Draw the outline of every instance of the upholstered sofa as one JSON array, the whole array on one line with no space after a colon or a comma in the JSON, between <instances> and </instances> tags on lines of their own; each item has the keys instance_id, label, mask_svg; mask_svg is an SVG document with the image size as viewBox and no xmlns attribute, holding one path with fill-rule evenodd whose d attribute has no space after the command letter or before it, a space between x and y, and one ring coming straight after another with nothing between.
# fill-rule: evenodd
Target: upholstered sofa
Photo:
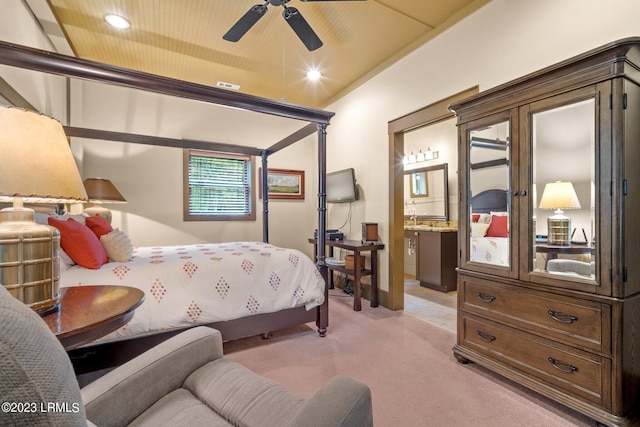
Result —
<instances>
[{"instance_id":1,"label":"upholstered sofa","mask_svg":"<svg viewBox=\"0 0 640 427\"><path fill-rule=\"evenodd\" d=\"M327 426L373 426L371 396L368 386L342 376L335 377L308 401L300 400L282 386L259 375L223 356L221 335L217 330L204 327L190 329L166 341L101 377L80 390L70 361L59 342L40 318L0 286L0 400L14 406L4 406L0 416L0 425L23 426L51 425L70 426L93 424L100 426L146 425L197 426Z\"/></svg>"}]
</instances>

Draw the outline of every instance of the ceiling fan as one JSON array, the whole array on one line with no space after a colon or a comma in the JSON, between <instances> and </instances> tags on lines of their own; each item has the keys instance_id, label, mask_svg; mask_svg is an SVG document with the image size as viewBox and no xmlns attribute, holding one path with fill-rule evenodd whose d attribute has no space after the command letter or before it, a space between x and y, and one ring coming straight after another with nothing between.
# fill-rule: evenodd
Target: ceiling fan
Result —
<instances>
[{"instance_id":1,"label":"ceiling fan","mask_svg":"<svg viewBox=\"0 0 640 427\"><path fill-rule=\"evenodd\" d=\"M291 0L267 0L262 4L255 5L239 19L223 37L226 41L237 42L266 13L269 5L276 6L281 6L285 9L282 14L285 20L291 27L310 52L321 47L323 43L300 13L296 7L287 7L286 4ZM344 1L367 1L365 0L299 0L303 2Z\"/></svg>"}]
</instances>

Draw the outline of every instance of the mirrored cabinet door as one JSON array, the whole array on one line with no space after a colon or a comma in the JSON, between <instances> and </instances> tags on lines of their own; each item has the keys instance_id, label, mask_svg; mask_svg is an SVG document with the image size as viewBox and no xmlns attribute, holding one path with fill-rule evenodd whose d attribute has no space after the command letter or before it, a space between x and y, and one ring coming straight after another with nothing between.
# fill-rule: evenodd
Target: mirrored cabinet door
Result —
<instances>
[{"instance_id":1,"label":"mirrored cabinet door","mask_svg":"<svg viewBox=\"0 0 640 427\"><path fill-rule=\"evenodd\" d=\"M463 245L463 263L470 265L476 270L483 270L509 277L516 273L517 248L513 244L512 230L516 230L514 223L513 207L511 201L513 148L511 144L511 120L509 115L502 115L473 123L467 129L464 143L467 157L468 170L466 198L464 220L469 230L467 238Z\"/></svg>"},{"instance_id":2,"label":"mirrored cabinet door","mask_svg":"<svg viewBox=\"0 0 640 427\"><path fill-rule=\"evenodd\" d=\"M529 162L529 177L523 177L521 188L529 188L529 197L521 197L522 211L529 212L526 229L521 232L521 239L527 239L526 250L522 250L522 275L533 282L576 289L585 289L598 286L599 259L598 242L598 195L601 190L596 161L598 150L598 92L591 87L583 90L539 101L522 108L520 116L525 120L523 126L528 146L523 163Z\"/></svg>"},{"instance_id":3,"label":"mirrored cabinet door","mask_svg":"<svg viewBox=\"0 0 640 427\"><path fill-rule=\"evenodd\" d=\"M546 274L559 275L567 279L595 280L594 226L595 218L595 105L593 98L584 101L539 112L532 114L532 180L533 226L536 238L532 243L532 253L535 253L533 271Z\"/></svg>"}]
</instances>

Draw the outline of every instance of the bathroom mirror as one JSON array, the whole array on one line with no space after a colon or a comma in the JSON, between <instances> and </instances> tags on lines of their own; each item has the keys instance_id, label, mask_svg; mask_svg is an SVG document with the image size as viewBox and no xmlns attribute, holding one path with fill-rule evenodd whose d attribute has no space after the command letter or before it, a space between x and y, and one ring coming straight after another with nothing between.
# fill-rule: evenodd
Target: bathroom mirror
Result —
<instances>
[{"instance_id":1,"label":"bathroom mirror","mask_svg":"<svg viewBox=\"0 0 640 427\"><path fill-rule=\"evenodd\" d=\"M404 213L405 219L410 219L414 217L417 219L449 220L448 197L448 163L408 170L404 171Z\"/></svg>"}]
</instances>

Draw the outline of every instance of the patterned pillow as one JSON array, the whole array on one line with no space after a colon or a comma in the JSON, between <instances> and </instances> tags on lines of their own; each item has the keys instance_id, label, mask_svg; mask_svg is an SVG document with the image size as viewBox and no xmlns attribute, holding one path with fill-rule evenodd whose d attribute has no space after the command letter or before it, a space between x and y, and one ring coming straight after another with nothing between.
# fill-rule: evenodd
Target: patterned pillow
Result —
<instances>
[{"instance_id":1,"label":"patterned pillow","mask_svg":"<svg viewBox=\"0 0 640 427\"><path fill-rule=\"evenodd\" d=\"M126 262L131 260L133 249L130 239L120 230L117 228L111 232L100 236L100 240L106 251L108 257L111 261L122 262Z\"/></svg>"}]
</instances>

